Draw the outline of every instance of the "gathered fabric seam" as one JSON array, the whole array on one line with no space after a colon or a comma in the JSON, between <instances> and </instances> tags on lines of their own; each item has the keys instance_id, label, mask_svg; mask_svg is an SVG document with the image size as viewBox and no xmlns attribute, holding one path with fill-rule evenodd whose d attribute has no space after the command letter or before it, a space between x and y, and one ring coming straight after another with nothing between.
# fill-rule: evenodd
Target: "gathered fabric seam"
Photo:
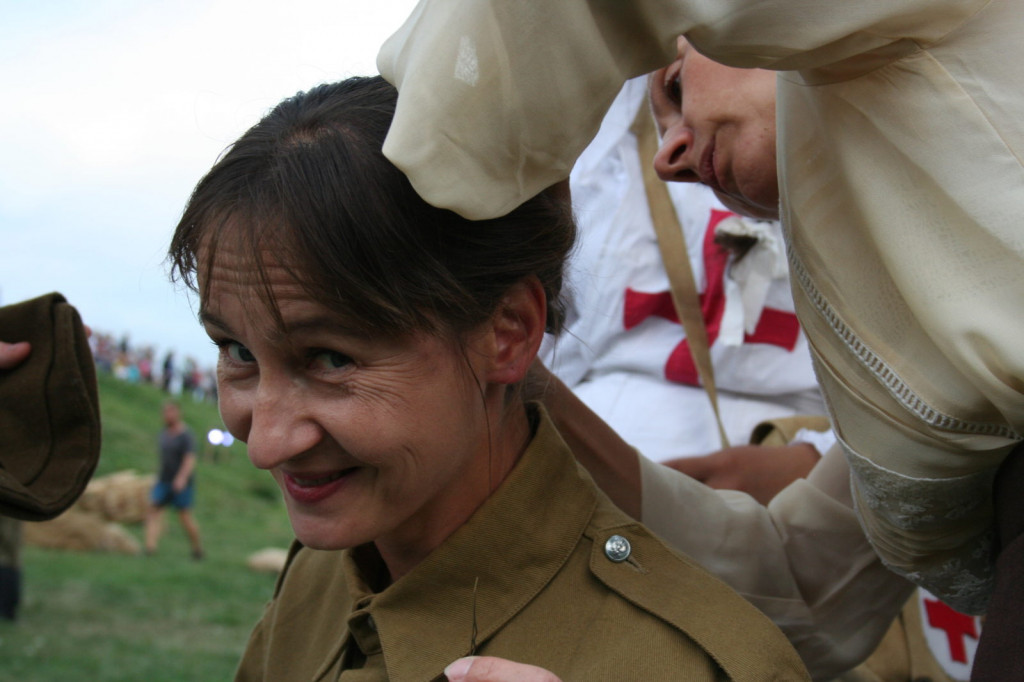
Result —
<instances>
[{"instance_id":1,"label":"gathered fabric seam","mask_svg":"<svg viewBox=\"0 0 1024 682\"><path fill-rule=\"evenodd\" d=\"M954 432L1002 437L1011 440L1021 440L1021 436L1008 426L993 423L973 422L956 418L941 412L930 405L912 390L892 368L866 345L849 327L830 305L824 296L814 285L809 275L794 252L788 228L786 234L787 253L791 269L805 294L832 330L852 353L904 408L932 427Z\"/></svg>"}]
</instances>

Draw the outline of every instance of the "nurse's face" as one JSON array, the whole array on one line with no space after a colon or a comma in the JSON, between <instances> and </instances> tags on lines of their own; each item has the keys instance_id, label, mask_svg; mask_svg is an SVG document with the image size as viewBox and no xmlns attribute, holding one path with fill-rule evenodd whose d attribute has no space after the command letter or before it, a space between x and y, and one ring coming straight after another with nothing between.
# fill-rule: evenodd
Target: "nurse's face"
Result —
<instances>
[{"instance_id":1,"label":"nurse's face","mask_svg":"<svg viewBox=\"0 0 1024 682\"><path fill-rule=\"evenodd\" d=\"M658 173L664 181L699 182L711 187L727 207L740 213L758 218L777 218L779 199L775 150L775 75L770 71L727 67L704 57L680 37L678 57L672 64L652 74L650 82L651 106L663 141L653 163Z\"/></svg>"},{"instance_id":2,"label":"nurse's face","mask_svg":"<svg viewBox=\"0 0 1024 682\"><path fill-rule=\"evenodd\" d=\"M487 491L487 422L479 388L468 365L479 357L471 343L464 352L451 340L420 332L401 339L369 338L353 330L347 319L316 301L269 255L265 260L267 278L284 325L278 324L260 298L261 286L243 275L251 267L225 239L218 248L215 262L204 283L201 316L206 332L219 348L218 381L221 414L230 432L248 444L248 455L256 467L268 470L281 488L296 537L309 548L340 549L374 541L420 559L470 515ZM207 272L200 252L200 272Z\"/></svg>"}]
</instances>

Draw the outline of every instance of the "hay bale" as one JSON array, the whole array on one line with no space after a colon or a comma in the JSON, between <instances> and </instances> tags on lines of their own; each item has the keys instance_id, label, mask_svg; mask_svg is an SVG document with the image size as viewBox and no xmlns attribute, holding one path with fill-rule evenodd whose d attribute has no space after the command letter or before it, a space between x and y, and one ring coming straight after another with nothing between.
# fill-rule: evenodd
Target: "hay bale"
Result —
<instances>
[{"instance_id":1,"label":"hay bale","mask_svg":"<svg viewBox=\"0 0 1024 682\"><path fill-rule=\"evenodd\" d=\"M149 504L149 494L155 482L155 474L141 475L132 470L126 470L91 480L76 506L83 510L97 514L109 521L124 523L140 523L144 520Z\"/></svg>"},{"instance_id":2,"label":"hay bale","mask_svg":"<svg viewBox=\"0 0 1024 682\"><path fill-rule=\"evenodd\" d=\"M140 544L121 524L107 521L101 515L74 507L51 521L24 524L23 539L25 544L44 548L77 551L90 551L113 552L134 555L140 552Z\"/></svg>"},{"instance_id":3,"label":"hay bale","mask_svg":"<svg viewBox=\"0 0 1024 682\"><path fill-rule=\"evenodd\" d=\"M139 543L121 523L138 523L144 520L149 504L149 493L155 479L153 474L141 475L130 469L91 480L82 495L65 513L50 521L24 524L24 544L60 550L113 552L134 555L141 551Z\"/></svg>"},{"instance_id":4,"label":"hay bale","mask_svg":"<svg viewBox=\"0 0 1024 682\"><path fill-rule=\"evenodd\" d=\"M284 569L288 554L288 550L277 548L265 548L254 553L248 557L246 564L250 569L257 572L279 573Z\"/></svg>"}]
</instances>

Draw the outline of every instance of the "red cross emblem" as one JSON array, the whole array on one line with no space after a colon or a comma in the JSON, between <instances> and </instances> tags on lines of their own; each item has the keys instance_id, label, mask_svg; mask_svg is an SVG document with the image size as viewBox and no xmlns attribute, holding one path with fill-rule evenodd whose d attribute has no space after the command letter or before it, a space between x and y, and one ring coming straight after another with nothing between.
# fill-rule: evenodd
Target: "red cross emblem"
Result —
<instances>
[{"instance_id":1,"label":"red cross emblem","mask_svg":"<svg viewBox=\"0 0 1024 682\"><path fill-rule=\"evenodd\" d=\"M968 637L977 640L979 635L976 618L956 611L941 601L924 598L924 603L929 625L945 632L949 647L950 656L953 661L968 664L968 656L964 638Z\"/></svg>"},{"instance_id":2,"label":"red cross emblem","mask_svg":"<svg viewBox=\"0 0 1024 682\"><path fill-rule=\"evenodd\" d=\"M713 209L705 235L702 252L707 283L706 291L698 295L707 331L709 345L713 345L719 334L726 303L724 278L729 256L728 251L714 242L715 226L733 213ZM744 336L744 343L765 343L793 350L798 340L799 325L795 314L767 307L763 311L754 332ZM679 319L669 292L647 293L627 288L624 311L624 326L628 331L652 316L660 317L679 324ZM683 339L672 351L665 366L665 377L671 381L695 386L699 385L698 373L687 340Z\"/></svg>"}]
</instances>

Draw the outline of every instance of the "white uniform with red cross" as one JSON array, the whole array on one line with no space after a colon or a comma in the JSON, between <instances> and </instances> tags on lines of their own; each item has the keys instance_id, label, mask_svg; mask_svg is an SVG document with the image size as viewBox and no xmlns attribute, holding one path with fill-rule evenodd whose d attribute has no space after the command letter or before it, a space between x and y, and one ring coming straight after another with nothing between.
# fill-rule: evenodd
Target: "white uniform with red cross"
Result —
<instances>
[{"instance_id":1,"label":"white uniform with red cross","mask_svg":"<svg viewBox=\"0 0 1024 682\"><path fill-rule=\"evenodd\" d=\"M647 202L636 141L629 127L646 96L644 78L628 82L606 117L597 137L579 159L570 178L581 242L572 260L568 280L572 302L567 329L556 341L547 340L541 357L564 382L638 450L654 460L709 453L722 447L707 394L701 387L685 334L674 309ZM711 192L702 185L671 183L669 189L684 233L707 331L723 423L732 445L747 443L752 427L762 420L800 414L825 415L805 340L794 315L781 232L777 224L744 220L724 209ZM753 235L759 243L740 261L714 241L716 228Z\"/></svg>"}]
</instances>

